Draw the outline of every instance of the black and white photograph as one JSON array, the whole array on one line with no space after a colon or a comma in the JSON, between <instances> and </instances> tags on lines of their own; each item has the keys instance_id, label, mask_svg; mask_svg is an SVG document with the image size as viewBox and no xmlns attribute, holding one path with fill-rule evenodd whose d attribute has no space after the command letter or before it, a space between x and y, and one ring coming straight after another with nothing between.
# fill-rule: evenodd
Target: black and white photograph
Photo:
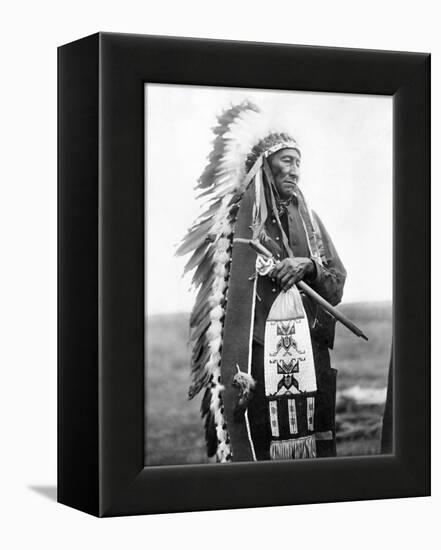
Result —
<instances>
[{"instance_id":1,"label":"black and white photograph","mask_svg":"<svg viewBox=\"0 0 441 550\"><path fill-rule=\"evenodd\" d=\"M145 83L145 466L292 460L387 454L393 452L392 385L391 381L393 269L393 101L391 96L211 87Z\"/></svg>"},{"instance_id":2,"label":"black and white photograph","mask_svg":"<svg viewBox=\"0 0 441 550\"><path fill-rule=\"evenodd\" d=\"M128 550L146 547L168 550L272 550L286 547L305 550L404 550L437 545L441 507L441 408L440 389L441 273L441 38L437 2L330 1L261 3L252 0L139 2L24 0L3 5L1 113L2 143L2 343L1 347L2 491L0 547L9 550Z\"/></svg>"}]
</instances>

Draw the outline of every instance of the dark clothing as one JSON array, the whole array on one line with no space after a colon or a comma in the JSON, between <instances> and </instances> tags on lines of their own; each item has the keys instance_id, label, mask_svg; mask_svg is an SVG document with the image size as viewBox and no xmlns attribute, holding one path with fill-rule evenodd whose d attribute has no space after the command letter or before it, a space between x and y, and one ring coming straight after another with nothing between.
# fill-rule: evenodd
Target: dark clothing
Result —
<instances>
[{"instance_id":1,"label":"dark clothing","mask_svg":"<svg viewBox=\"0 0 441 550\"><path fill-rule=\"evenodd\" d=\"M318 216L314 212L313 215L321 231L327 262L323 266L313 259L316 269L316 276L314 280L306 282L333 306L341 301L346 274L345 269L325 228ZM266 319L273 303L280 291L274 279L267 276L258 278L253 339L263 345ZM312 340L333 348L335 320L309 297L302 295L303 302L309 321ZM294 256L301 257L310 257L310 253L306 233L296 204L292 203L288 207L286 212L280 219ZM283 259L289 256L282 247L282 236L275 217L270 215L265 224L265 231L268 237L264 244L273 254L278 259Z\"/></svg>"},{"instance_id":2,"label":"dark clothing","mask_svg":"<svg viewBox=\"0 0 441 550\"><path fill-rule=\"evenodd\" d=\"M335 320L309 297L301 293L304 307L308 318L316 372L317 388L314 423L317 438L316 442L317 456L336 456L335 438L335 423L336 371L330 367L329 348L333 348ZM280 291L275 280L267 276L258 276L253 338L253 349L251 373L257 384L248 407L248 417L257 460L268 460L271 437L267 401L265 397L264 374L264 352L263 348L266 320L272 305ZM334 306L341 301L346 274L344 267L326 230L318 217L313 214L321 233L326 260L322 265L313 259L316 269L314 279L304 281ZM292 201L279 217L290 247L295 257L311 257L308 239L296 202ZM265 231L267 238L264 243L277 259L283 259L289 256L282 246L282 234L275 217L270 215L265 223Z\"/></svg>"}]
</instances>

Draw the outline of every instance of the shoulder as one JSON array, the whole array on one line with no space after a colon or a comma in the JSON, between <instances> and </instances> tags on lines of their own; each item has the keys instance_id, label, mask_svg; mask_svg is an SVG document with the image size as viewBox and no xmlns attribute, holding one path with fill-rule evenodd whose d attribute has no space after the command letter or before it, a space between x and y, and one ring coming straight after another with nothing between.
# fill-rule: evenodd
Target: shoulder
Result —
<instances>
[{"instance_id":1,"label":"shoulder","mask_svg":"<svg viewBox=\"0 0 441 550\"><path fill-rule=\"evenodd\" d=\"M315 210L311 210L312 218L313 223L317 226L318 226L321 231L324 231L325 229L324 223Z\"/></svg>"}]
</instances>

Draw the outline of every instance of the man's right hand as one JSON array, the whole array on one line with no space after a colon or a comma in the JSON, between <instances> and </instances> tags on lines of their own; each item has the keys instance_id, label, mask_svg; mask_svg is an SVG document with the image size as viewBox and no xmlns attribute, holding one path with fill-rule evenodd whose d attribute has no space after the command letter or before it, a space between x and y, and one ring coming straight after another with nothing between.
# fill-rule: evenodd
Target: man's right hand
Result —
<instances>
[{"instance_id":1,"label":"man's right hand","mask_svg":"<svg viewBox=\"0 0 441 550\"><path fill-rule=\"evenodd\" d=\"M316 267L310 258L302 257L297 257L295 258L287 258L279 262L270 274L271 277L275 278L282 290L286 291L299 281L309 276L313 276Z\"/></svg>"}]
</instances>

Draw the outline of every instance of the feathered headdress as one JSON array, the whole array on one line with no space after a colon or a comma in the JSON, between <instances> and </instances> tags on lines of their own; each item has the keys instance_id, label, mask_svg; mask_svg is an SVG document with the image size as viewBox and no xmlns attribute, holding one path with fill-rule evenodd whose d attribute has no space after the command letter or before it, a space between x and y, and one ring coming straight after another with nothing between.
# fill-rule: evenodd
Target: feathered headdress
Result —
<instances>
[{"instance_id":1,"label":"feathered headdress","mask_svg":"<svg viewBox=\"0 0 441 550\"><path fill-rule=\"evenodd\" d=\"M222 387L220 375L221 352L233 235L237 211L242 197L262 158L284 148L300 149L295 140L287 133L274 130L256 106L247 100L222 113L218 118L218 125L213 129L214 135L213 148L208 158L208 163L198 181L196 189L200 190L199 198L206 201L207 207L189 230L177 251L178 255L192 254L185 268L185 272L195 269L191 283L199 289L190 319L190 332L192 381L189 391L190 400L205 387L201 410L205 425L208 457L216 455L219 462L231 461L231 451L222 401Z\"/></svg>"}]
</instances>

